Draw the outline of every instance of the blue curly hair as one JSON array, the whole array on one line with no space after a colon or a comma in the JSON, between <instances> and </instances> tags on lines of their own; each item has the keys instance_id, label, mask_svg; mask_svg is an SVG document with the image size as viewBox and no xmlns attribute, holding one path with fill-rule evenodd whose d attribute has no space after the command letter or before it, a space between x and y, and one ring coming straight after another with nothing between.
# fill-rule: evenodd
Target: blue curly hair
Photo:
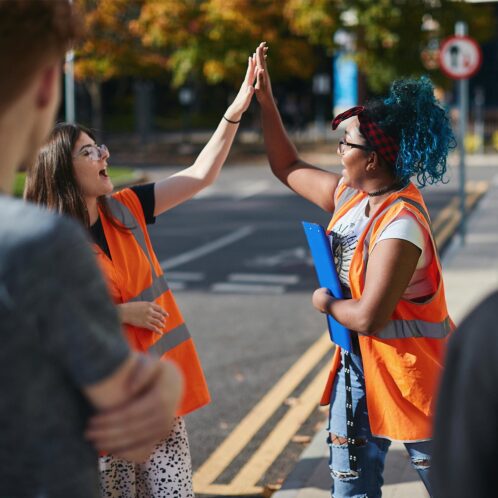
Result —
<instances>
[{"instance_id":1,"label":"blue curly hair","mask_svg":"<svg viewBox=\"0 0 498 498\"><path fill-rule=\"evenodd\" d=\"M423 187L428 184L434 184L441 181L445 183L446 163L449 150L455 147L456 141L447 114L435 97L433 85L428 77L422 77L418 79L408 79L398 80L393 83L387 98L374 100L366 104L365 111L376 124L399 143L399 153L394 168L394 175L403 183L408 182L411 177L416 176L419 186Z\"/></svg>"}]
</instances>

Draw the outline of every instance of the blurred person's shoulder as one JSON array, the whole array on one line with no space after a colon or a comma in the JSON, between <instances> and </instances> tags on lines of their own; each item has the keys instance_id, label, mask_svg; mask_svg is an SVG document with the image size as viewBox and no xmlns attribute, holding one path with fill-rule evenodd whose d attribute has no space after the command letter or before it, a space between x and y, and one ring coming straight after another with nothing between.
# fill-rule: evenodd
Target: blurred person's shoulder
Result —
<instances>
[{"instance_id":1,"label":"blurred person's shoulder","mask_svg":"<svg viewBox=\"0 0 498 498\"><path fill-rule=\"evenodd\" d=\"M40 303L39 298L49 298L53 292L60 292L60 287L73 288L71 281L72 276L79 275L84 279L91 279L100 273L96 267L94 256L89 248L89 241L85 230L74 220L18 199L0 197L0 290L6 290L18 304L32 304L34 295L39 297L33 301Z\"/></svg>"},{"instance_id":2,"label":"blurred person's shoulder","mask_svg":"<svg viewBox=\"0 0 498 498\"><path fill-rule=\"evenodd\" d=\"M494 291L485 298L467 315L454 333L450 346L454 351L456 349L467 352L468 357L475 357L476 362L494 363L498 367L498 322L496 319L498 308L498 291Z\"/></svg>"},{"instance_id":3,"label":"blurred person's shoulder","mask_svg":"<svg viewBox=\"0 0 498 498\"><path fill-rule=\"evenodd\" d=\"M498 337L498 323L496 320L496 316L498 308L498 290L491 293L478 304L465 318L459 328L460 329L470 329L475 330L475 334L489 335L489 326L492 326L497 332L496 337Z\"/></svg>"},{"instance_id":4,"label":"blurred person's shoulder","mask_svg":"<svg viewBox=\"0 0 498 498\"><path fill-rule=\"evenodd\" d=\"M46 209L23 201L19 199L0 196L0 267L5 260L20 260L27 265L47 259L51 259L55 252L59 252L65 247L80 247L82 242L86 242L87 238L82 228L74 221L65 216L54 213Z\"/></svg>"}]
</instances>

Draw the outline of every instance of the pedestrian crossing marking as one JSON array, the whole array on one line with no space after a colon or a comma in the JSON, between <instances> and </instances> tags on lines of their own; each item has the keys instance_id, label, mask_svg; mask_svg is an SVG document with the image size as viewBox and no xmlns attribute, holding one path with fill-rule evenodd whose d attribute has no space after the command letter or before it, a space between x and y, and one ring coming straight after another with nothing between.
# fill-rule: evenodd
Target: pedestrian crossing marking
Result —
<instances>
[{"instance_id":1,"label":"pedestrian crossing marking","mask_svg":"<svg viewBox=\"0 0 498 498\"><path fill-rule=\"evenodd\" d=\"M168 287L173 291L178 291L185 290L185 289L186 286L184 282L169 280L168 283Z\"/></svg>"},{"instance_id":2,"label":"pedestrian crossing marking","mask_svg":"<svg viewBox=\"0 0 498 498\"><path fill-rule=\"evenodd\" d=\"M297 275L280 274L252 273L234 273L228 275L228 281L235 282L248 282L267 283L289 285L294 285L299 283L300 277Z\"/></svg>"},{"instance_id":3,"label":"pedestrian crossing marking","mask_svg":"<svg viewBox=\"0 0 498 498\"><path fill-rule=\"evenodd\" d=\"M168 259L160 262L160 266L167 271L204 256L221 248L238 241L250 235L255 232L255 228L251 226L244 226L216 240L214 240L209 242L192 250L183 253Z\"/></svg>"},{"instance_id":4,"label":"pedestrian crossing marking","mask_svg":"<svg viewBox=\"0 0 498 498\"><path fill-rule=\"evenodd\" d=\"M228 197L239 200L244 200L264 192L270 188L271 184L269 180L257 180L251 181L246 180L240 181L225 187L219 184L207 187L195 195L194 199L198 200L215 197Z\"/></svg>"},{"instance_id":5,"label":"pedestrian crossing marking","mask_svg":"<svg viewBox=\"0 0 498 498\"><path fill-rule=\"evenodd\" d=\"M199 282L205 279L205 274L200 272L182 272L172 271L167 273L167 277L168 281L171 280L187 282Z\"/></svg>"},{"instance_id":6,"label":"pedestrian crossing marking","mask_svg":"<svg viewBox=\"0 0 498 498\"><path fill-rule=\"evenodd\" d=\"M285 287L281 285L262 285L247 283L218 282L212 285L211 290L212 292L229 293L254 294L262 294L281 295L285 293Z\"/></svg>"}]
</instances>

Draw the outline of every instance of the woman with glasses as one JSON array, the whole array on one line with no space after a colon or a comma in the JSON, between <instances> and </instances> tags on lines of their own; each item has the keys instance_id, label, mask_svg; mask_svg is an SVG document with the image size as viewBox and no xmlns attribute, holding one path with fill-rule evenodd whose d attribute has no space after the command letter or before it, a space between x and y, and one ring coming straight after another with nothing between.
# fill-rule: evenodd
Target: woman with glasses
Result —
<instances>
[{"instance_id":1,"label":"woman with glasses","mask_svg":"<svg viewBox=\"0 0 498 498\"><path fill-rule=\"evenodd\" d=\"M182 416L200 408L211 400L194 344L153 250L146 225L154 222L156 217L184 202L215 181L228 154L243 114L248 107L254 93L255 56L249 58L246 76L238 94L223 116L215 132L192 166L155 183L128 188L113 194L113 185L108 175L108 161L110 154L105 145L97 145L91 131L79 125L58 124L40 153L33 168L29 171L25 191L25 198L79 219L88 229L93 239L96 256L106 276L113 299L117 304L125 332L132 348L152 353L175 362L183 374L185 388L175 425L169 438L159 443L147 461L139 466L108 455L100 457L102 496L126 498L135 497L141 498L171 496L178 498L193 497L191 461L187 436ZM164 414L156 413L158 421Z\"/></svg>"},{"instance_id":2,"label":"woman with glasses","mask_svg":"<svg viewBox=\"0 0 498 498\"><path fill-rule=\"evenodd\" d=\"M348 110L335 118L332 124L334 130L344 121L346 126L337 150L341 158L342 174L338 174L320 169L302 160L285 131L272 95L270 79L265 60L266 45L262 43L257 50L258 67L256 93L261 109L265 144L272 172L293 191L329 212L332 217L328 230L337 269L346 299L334 299L326 289L316 289L312 299L314 307L321 312L329 314L352 331L352 352L346 352L336 347L330 375L321 402L330 405L328 438L334 498L364 496L381 497L382 475L386 453L392 441L403 442L418 473L430 493L428 477L431 455L432 419L437 388L447 339L453 328L446 306L440 262L431 230L429 215L420 191L410 179L415 176L419 186L436 183L444 179L448 151L454 141L448 118L434 97L433 88L428 78L393 82L388 96Z\"/></svg>"}]
</instances>

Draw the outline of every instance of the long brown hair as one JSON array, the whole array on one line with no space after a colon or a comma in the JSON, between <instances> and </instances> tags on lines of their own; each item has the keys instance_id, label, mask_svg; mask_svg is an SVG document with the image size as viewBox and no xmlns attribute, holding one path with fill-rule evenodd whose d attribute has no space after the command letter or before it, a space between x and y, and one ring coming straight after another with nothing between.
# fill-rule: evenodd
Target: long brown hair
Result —
<instances>
[{"instance_id":1,"label":"long brown hair","mask_svg":"<svg viewBox=\"0 0 498 498\"><path fill-rule=\"evenodd\" d=\"M58 212L66 214L79 220L85 227L89 227L89 217L85 201L75 176L73 164L73 149L81 134L85 133L95 141L95 136L90 130L80 124L58 123L52 131L47 142L41 149L33 166L28 169L24 193L24 199L45 206ZM126 229L114 219L107 204L105 196L101 196L96 201L106 217L118 229Z\"/></svg>"}]
</instances>

